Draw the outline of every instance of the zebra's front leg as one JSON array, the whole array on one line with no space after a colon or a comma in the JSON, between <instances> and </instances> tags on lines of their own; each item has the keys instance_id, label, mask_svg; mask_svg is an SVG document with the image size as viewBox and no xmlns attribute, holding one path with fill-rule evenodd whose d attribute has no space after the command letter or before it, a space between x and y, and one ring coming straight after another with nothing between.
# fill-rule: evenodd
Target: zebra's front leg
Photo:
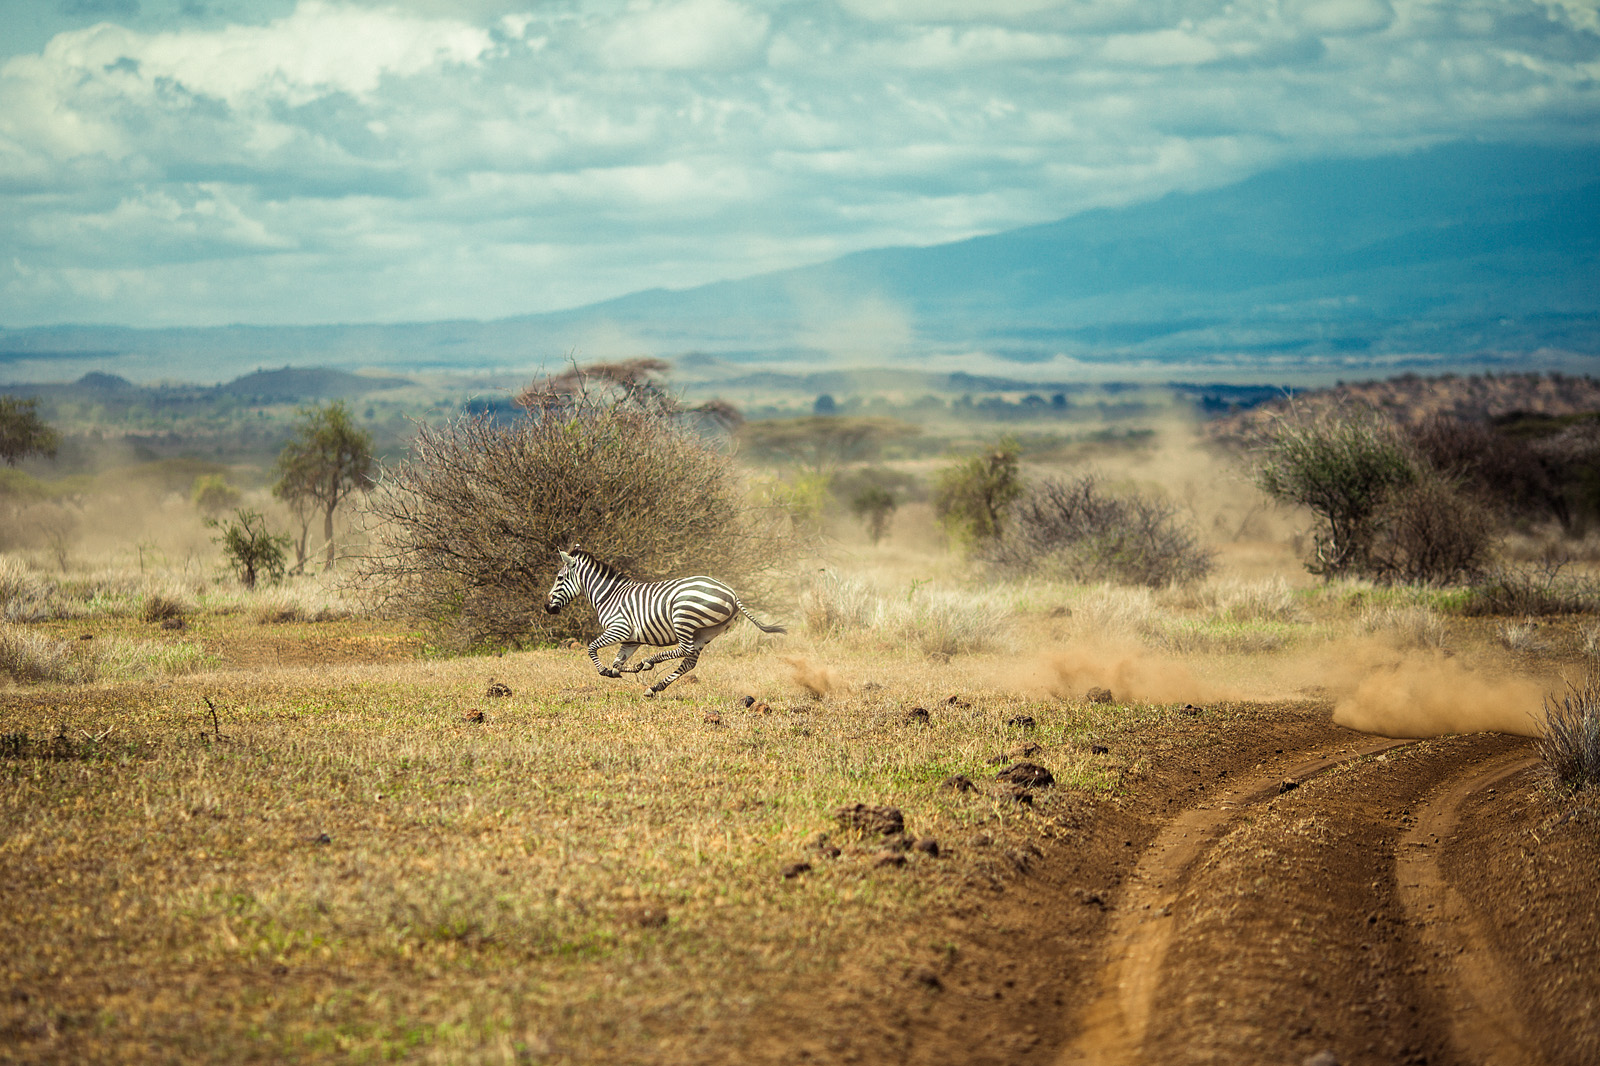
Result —
<instances>
[{"instance_id":1,"label":"zebra's front leg","mask_svg":"<svg viewBox=\"0 0 1600 1066\"><path fill-rule=\"evenodd\" d=\"M660 656L656 658L680 657L681 661L677 668L660 681L646 690L645 695L649 697L653 697L665 689L686 672L693 669L697 663L701 648L695 645L686 651L680 648L665 656Z\"/></svg>"},{"instance_id":2,"label":"zebra's front leg","mask_svg":"<svg viewBox=\"0 0 1600 1066\"><path fill-rule=\"evenodd\" d=\"M588 645L588 654L598 673L604 677L616 678L621 676L621 671L615 667L607 668L601 665L598 653L600 648L615 644L622 644L626 651L619 657L618 664L626 658L626 654L639 646L635 643L630 646L627 641L629 635L625 627L621 629L608 629Z\"/></svg>"}]
</instances>

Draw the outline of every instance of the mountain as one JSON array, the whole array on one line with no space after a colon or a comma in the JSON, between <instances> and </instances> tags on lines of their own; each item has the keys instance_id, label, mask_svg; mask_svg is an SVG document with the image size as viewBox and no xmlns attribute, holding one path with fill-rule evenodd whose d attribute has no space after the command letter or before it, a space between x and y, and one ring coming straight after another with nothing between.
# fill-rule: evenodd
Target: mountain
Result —
<instances>
[{"instance_id":1,"label":"mountain","mask_svg":"<svg viewBox=\"0 0 1600 1066\"><path fill-rule=\"evenodd\" d=\"M476 369L562 363L570 351L580 359L643 354L679 357L692 352L710 374L730 365L963 365L1032 364L1067 356L1081 363L1211 370L1259 378L1325 372L1496 365L1524 368L1529 360L1582 365L1600 355L1600 147L1457 143L1402 155L1315 161L1277 168L1224 188L1171 195L1140 205L1090 211L1059 221L943 245L870 250L820 264L678 291L652 290L569 311L482 322L148 330L89 327L0 330L0 374L62 377L91 370L147 377L199 368L218 377L266 364Z\"/></svg>"}]
</instances>

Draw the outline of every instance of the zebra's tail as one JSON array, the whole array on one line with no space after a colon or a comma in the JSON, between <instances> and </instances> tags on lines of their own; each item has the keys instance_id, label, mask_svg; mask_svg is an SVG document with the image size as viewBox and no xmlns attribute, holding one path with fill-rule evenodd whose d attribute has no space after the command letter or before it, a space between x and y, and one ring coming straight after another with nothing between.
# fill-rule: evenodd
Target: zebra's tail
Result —
<instances>
[{"instance_id":1,"label":"zebra's tail","mask_svg":"<svg viewBox=\"0 0 1600 1066\"><path fill-rule=\"evenodd\" d=\"M766 633L784 634L788 631L780 625L775 625L769 626L759 621L746 609L742 603L736 600L736 604L740 613L759 629Z\"/></svg>"}]
</instances>

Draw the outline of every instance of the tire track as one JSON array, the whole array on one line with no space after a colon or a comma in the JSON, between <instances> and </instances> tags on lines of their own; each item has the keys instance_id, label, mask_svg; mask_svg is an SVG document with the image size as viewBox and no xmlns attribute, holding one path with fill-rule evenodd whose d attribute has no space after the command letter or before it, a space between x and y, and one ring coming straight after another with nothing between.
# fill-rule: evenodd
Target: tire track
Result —
<instances>
[{"instance_id":1,"label":"tire track","mask_svg":"<svg viewBox=\"0 0 1600 1066\"><path fill-rule=\"evenodd\" d=\"M1059 1059L1060 1064L1138 1064L1173 927L1169 915L1199 857L1218 839L1237 813L1278 794L1286 778L1298 784L1342 763L1417 742L1413 740L1374 739L1314 755L1288 768L1259 773L1217 794L1207 803L1183 811L1164 827L1142 857L1129 882L1108 935L1112 958L1103 966L1088 1007L1080 1014L1076 1037Z\"/></svg>"},{"instance_id":2,"label":"tire track","mask_svg":"<svg viewBox=\"0 0 1600 1066\"><path fill-rule=\"evenodd\" d=\"M1535 1043L1522 1015L1516 1008L1515 984L1502 969L1479 916L1445 878L1439 862L1445 844L1454 837L1461 805L1468 797L1536 764L1538 759L1517 751L1473 768L1478 772L1458 776L1431 796L1417 817L1416 825L1401 838L1396 858L1396 879L1408 924L1415 930L1421 953L1428 961L1427 978L1448 1021L1450 1040L1464 1061L1506 1066L1532 1066L1545 1060L1534 1051Z\"/></svg>"}]
</instances>

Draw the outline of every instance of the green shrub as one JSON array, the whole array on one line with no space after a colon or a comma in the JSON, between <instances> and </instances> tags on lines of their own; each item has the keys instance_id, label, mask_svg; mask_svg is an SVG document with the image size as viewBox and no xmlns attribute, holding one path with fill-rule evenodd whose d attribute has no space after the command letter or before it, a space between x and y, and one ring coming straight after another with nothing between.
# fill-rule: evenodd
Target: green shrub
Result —
<instances>
[{"instance_id":1,"label":"green shrub","mask_svg":"<svg viewBox=\"0 0 1600 1066\"><path fill-rule=\"evenodd\" d=\"M1306 568L1324 576L1371 573L1377 514L1391 491L1411 483L1417 477L1417 465L1394 426L1369 408L1345 408L1308 414L1296 411L1273 422L1256 451L1254 474L1257 485L1274 499L1307 507L1321 523L1314 536L1315 554Z\"/></svg>"},{"instance_id":2,"label":"green shrub","mask_svg":"<svg viewBox=\"0 0 1600 1066\"><path fill-rule=\"evenodd\" d=\"M1002 532L1006 508L1023 493L1018 467L1021 447L1013 440L1006 438L990 451L960 460L940 471L937 475L932 499L935 514L953 540L964 548L975 549L998 538Z\"/></svg>"},{"instance_id":3,"label":"green shrub","mask_svg":"<svg viewBox=\"0 0 1600 1066\"><path fill-rule=\"evenodd\" d=\"M225 556L233 567L242 584L247 588L255 588L260 576L275 581L281 580L286 570L286 550L290 544L289 537L273 535L267 531L264 517L256 512L240 509L235 512L234 520L224 524L213 521L212 526L220 526L222 532L212 539L221 545Z\"/></svg>"}]
</instances>

